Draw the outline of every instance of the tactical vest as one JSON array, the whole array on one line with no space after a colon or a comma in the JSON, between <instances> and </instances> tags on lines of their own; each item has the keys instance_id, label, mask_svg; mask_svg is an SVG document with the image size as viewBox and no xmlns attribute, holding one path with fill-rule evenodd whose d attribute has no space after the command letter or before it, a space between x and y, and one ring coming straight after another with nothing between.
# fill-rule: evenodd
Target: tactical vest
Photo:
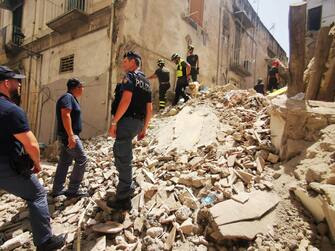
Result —
<instances>
[{"instance_id":1,"label":"tactical vest","mask_svg":"<svg viewBox=\"0 0 335 251\"><path fill-rule=\"evenodd\" d=\"M183 77L183 74L182 63L185 62L185 61L181 59L179 63L177 65L176 77L178 78Z\"/></svg>"}]
</instances>

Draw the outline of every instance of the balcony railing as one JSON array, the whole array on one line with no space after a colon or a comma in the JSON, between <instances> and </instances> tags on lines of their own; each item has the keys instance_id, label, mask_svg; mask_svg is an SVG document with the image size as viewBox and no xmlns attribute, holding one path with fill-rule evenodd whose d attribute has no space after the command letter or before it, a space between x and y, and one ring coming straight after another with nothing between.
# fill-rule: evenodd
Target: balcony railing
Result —
<instances>
[{"instance_id":1,"label":"balcony railing","mask_svg":"<svg viewBox=\"0 0 335 251\"><path fill-rule=\"evenodd\" d=\"M59 0L57 3L56 0L47 0L48 4L47 8L46 8L49 12L47 24L51 29L60 33L66 32L72 29L74 29L87 22L88 20L89 8L92 0Z\"/></svg>"},{"instance_id":2,"label":"balcony railing","mask_svg":"<svg viewBox=\"0 0 335 251\"><path fill-rule=\"evenodd\" d=\"M252 63L248 60L244 60L237 58L233 58L230 63L230 67L232 71L233 71L239 75L244 77L251 76L251 71Z\"/></svg>"},{"instance_id":3,"label":"balcony railing","mask_svg":"<svg viewBox=\"0 0 335 251\"><path fill-rule=\"evenodd\" d=\"M78 10L82 12L87 13L89 12L89 8L91 4L91 0L46 0L46 4L47 4L46 8L47 14L47 22L57 18L72 11L73 10Z\"/></svg>"},{"instance_id":4,"label":"balcony railing","mask_svg":"<svg viewBox=\"0 0 335 251\"><path fill-rule=\"evenodd\" d=\"M21 5L23 4L23 0L0 0L0 8L7 9L7 10L11 10L11 11L15 9Z\"/></svg>"},{"instance_id":5,"label":"balcony railing","mask_svg":"<svg viewBox=\"0 0 335 251\"><path fill-rule=\"evenodd\" d=\"M2 49L5 49L7 53L15 55L21 51L25 36L24 35L20 27L10 25L7 26L1 29L2 43Z\"/></svg>"}]
</instances>

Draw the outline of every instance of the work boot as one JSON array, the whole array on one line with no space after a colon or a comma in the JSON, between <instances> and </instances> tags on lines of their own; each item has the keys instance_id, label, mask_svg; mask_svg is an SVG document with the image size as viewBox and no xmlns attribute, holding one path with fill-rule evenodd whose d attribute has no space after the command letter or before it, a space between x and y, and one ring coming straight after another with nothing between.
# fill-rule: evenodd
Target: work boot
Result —
<instances>
[{"instance_id":1,"label":"work boot","mask_svg":"<svg viewBox=\"0 0 335 251\"><path fill-rule=\"evenodd\" d=\"M51 251L56 250L61 248L65 245L66 235L64 234L63 234L56 236L54 235L47 240L47 241L42 244L38 246L37 247L36 251Z\"/></svg>"},{"instance_id":2,"label":"work boot","mask_svg":"<svg viewBox=\"0 0 335 251\"><path fill-rule=\"evenodd\" d=\"M65 191L64 194L67 198L78 198L87 197L90 195L87 192L78 190L79 191L73 192Z\"/></svg>"},{"instance_id":3,"label":"work boot","mask_svg":"<svg viewBox=\"0 0 335 251\"><path fill-rule=\"evenodd\" d=\"M130 198L126 198L124 199L120 199L108 200L107 202L107 206L113 209L118 211L120 210L124 210L128 211L132 209L132 205L131 200Z\"/></svg>"},{"instance_id":4,"label":"work boot","mask_svg":"<svg viewBox=\"0 0 335 251\"><path fill-rule=\"evenodd\" d=\"M65 194L65 191L61 191L57 192L53 192L50 194L52 197L53 198L57 198L55 197L61 196Z\"/></svg>"}]
</instances>

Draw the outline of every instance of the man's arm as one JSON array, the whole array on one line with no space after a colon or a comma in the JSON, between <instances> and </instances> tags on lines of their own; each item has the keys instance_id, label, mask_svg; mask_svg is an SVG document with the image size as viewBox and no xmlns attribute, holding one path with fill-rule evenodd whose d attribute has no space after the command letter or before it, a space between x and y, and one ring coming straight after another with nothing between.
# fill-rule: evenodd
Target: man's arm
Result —
<instances>
[{"instance_id":1,"label":"man's arm","mask_svg":"<svg viewBox=\"0 0 335 251\"><path fill-rule=\"evenodd\" d=\"M133 95L132 92L125 90L122 95L121 100L119 104L115 115L112 121L112 122L117 123L122 117L127 110L131 102L132 96Z\"/></svg>"},{"instance_id":2,"label":"man's arm","mask_svg":"<svg viewBox=\"0 0 335 251\"><path fill-rule=\"evenodd\" d=\"M153 74L149 77L146 79L150 79L148 80L152 79L157 78L157 75L155 73Z\"/></svg>"},{"instance_id":3,"label":"man's arm","mask_svg":"<svg viewBox=\"0 0 335 251\"><path fill-rule=\"evenodd\" d=\"M189 64L185 62L186 64L186 75L189 76L191 71L191 67L190 64Z\"/></svg>"},{"instance_id":4,"label":"man's arm","mask_svg":"<svg viewBox=\"0 0 335 251\"><path fill-rule=\"evenodd\" d=\"M32 132L30 131L26 132L20 133L17 134L14 134L14 136L17 140L21 142L24 147L25 151L29 154L30 158L33 160L34 164L34 172L36 173L40 171L41 170L40 163L40 151L38 142L36 138Z\"/></svg>"},{"instance_id":5,"label":"man's arm","mask_svg":"<svg viewBox=\"0 0 335 251\"><path fill-rule=\"evenodd\" d=\"M74 148L76 144L76 143L72 127L71 110L71 109L66 108L62 108L61 111L61 116L63 125L68 136L68 147L70 148Z\"/></svg>"},{"instance_id":6,"label":"man's arm","mask_svg":"<svg viewBox=\"0 0 335 251\"><path fill-rule=\"evenodd\" d=\"M138 135L137 139L140 140L144 138L146 134L147 129L149 125L152 115L153 107L151 102L146 104L146 114L144 122L144 126L140 133Z\"/></svg>"},{"instance_id":7,"label":"man's arm","mask_svg":"<svg viewBox=\"0 0 335 251\"><path fill-rule=\"evenodd\" d=\"M118 122L122 117L127 110L131 102L132 96L133 95L131 91L124 90L121 99L114 117L113 117L111 125L109 131L110 136L114 138L116 137L116 126Z\"/></svg>"}]
</instances>

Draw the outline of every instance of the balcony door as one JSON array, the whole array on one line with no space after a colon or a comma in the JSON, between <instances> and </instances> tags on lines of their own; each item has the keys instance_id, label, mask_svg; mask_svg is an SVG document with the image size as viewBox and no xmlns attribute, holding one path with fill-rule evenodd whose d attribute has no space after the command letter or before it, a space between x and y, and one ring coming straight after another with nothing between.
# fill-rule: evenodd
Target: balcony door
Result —
<instances>
[{"instance_id":1,"label":"balcony door","mask_svg":"<svg viewBox=\"0 0 335 251\"><path fill-rule=\"evenodd\" d=\"M85 9L86 0L67 0L67 11L70 11L74 9L78 9L82 11L85 11L86 7Z\"/></svg>"}]
</instances>

